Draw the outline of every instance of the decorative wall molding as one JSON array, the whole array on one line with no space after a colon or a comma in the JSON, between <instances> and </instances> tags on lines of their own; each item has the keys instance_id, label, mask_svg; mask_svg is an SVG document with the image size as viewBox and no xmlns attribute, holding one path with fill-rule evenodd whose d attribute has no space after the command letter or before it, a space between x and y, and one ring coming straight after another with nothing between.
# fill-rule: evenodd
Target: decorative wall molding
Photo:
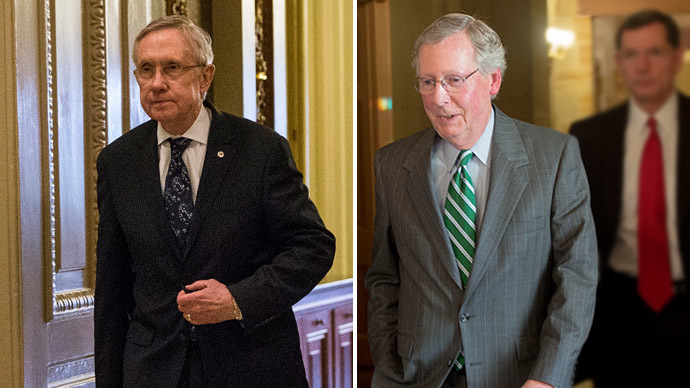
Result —
<instances>
[{"instance_id":1,"label":"decorative wall molding","mask_svg":"<svg viewBox=\"0 0 690 388\"><path fill-rule=\"evenodd\" d=\"M178 15L189 16L187 0L166 0L166 15Z\"/></svg>"},{"instance_id":2,"label":"decorative wall molding","mask_svg":"<svg viewBox=\"0 0 690 388\"><path fill-rule=\"evenodd\" d=\"M0 323L0 341L3 345L0 354L0 374L3 386L17 388L24 387L22 379L24 335L22 317L21 248L21 224L20 211L19 147L18 100L16 70L22 63L16 51L28 49L18 43L13 2L0 2L0 9L0 89L0 143L0 163L3 167L0 171L0 182L4 182L0 188L0 219L4 221L0 231L0 307L3 312L3 319ZM39 309L39 316L43 315Z\"/></svg>"},{"instance_id":3,"label":"decorative wall molding","mask_svg":"<svg viewBox=\"0 0 690 388\"><path fill-rule=\"evenodd\" d=\"M685 13L690 12L690 3L685 0L657 0L653 1L647 0L610 0L606 1L594 0L577 0L578 12L581 15L599 16L606 15L628 15L643 9L654 8L669 13Z\"/></svg>"},{"instance_id":4,"label":"decorative wall molding","mask_svg":"<svg viewBox=\"0 0 690 388\"><path fill-rule=\"evenodd\" d=\"M80 375L67 379L51 383L48 386L48 388L79 388L95 385L95 373L91 372L86 374Z\"/></svg>"},{"instance_id":5,"label":"decorative wall molding","mask_svg":"<svg viewBox=\"0 0 690 388\"><path fill-rule=\"evenodd\" d=\"M85 281L91 293L90 297L93 299L93 289L95 285L96 249L98 224L97 191L97 158L100 152L107 144L107 76L106 53L106 32L105 27L106 21L105 0L90 0L87 6L86 36L89 36L86 48L85 81L85 140L85 194L86 206L85 210L86 230L86 262Z\"/></svg>"},{"instance_id":6,"label":"decorative wall molding","mask_svg":"<svg viewBox=\"0 0 690 388\"><path fill-rule=\"evenodd\" d=\"M54 313L57 315L80 312L93 308L94 302L94 292L92 288L84 288L82 289L56 293L55 298Z\"/></svg>"},{"instance_id":7,"label":"decorative wall molding","mask_svg":"<svg viewBox=\"0 0 690 388\"><path fill-rule=\"evenodd\" d=\"M266 113L267 106L266 101L266 86L265 84L268 79L267 70L268 72L268 66L264 56L264 4L263 0L256 0L255 7L255 32L256 38L255 45L256 67L256 88L257 110L257 117L256 121L261 124L265 124L267 120Z\"/></svg>"},{"instance_id":8,"label":"decorative wall molding","mask_svg":"<svg viewBox=\"0 0 690 388\"><path fill-rule=\"evenodd\" d=\"M52 21L54 5L54 0L46 0L43 4L43 14L45 65L45 77L44 81L46 86L45 105L46 129L42 137L44 145L43 152L43 159L47 164L44 175L44 180L48 195L46 199L48 208L45 234L44 232L48 264L46 274L48 275L45 283L46 287L46 299L50 299L51 303L46 303L46 322L52 319L56 303L55 293L56 277L56 270L59 265L59 212L58 175L57 129L55 123L55 118L57 114L55 105L56 87L54 82L55 66L53 59L53 52L55 32L55 28Z\"/></svg>"},{"instance_id":9,"label":"decorative wall molding","mask_svg":"<svg viewBox=\"0 0 690 388\"><path fill-rule=\"evenodd\" d=\"M91 382L95 381L94 371L95 367L95 360L93 356L87 356L89 357L75 359L48 365L48 375L49 387L70 387L75 386L83 387L83 385L75 385L79 382L82 384L86 382ZM65 376L72 376L70 377L63 377Z\"/></svg>"},{"instance_id":10,"label":"decorative wall molding","mask_svg":"<svg viewBox=\"0 0 690 388\"><path fill-rule=\"evenodd\" d=\"M55 44L55 33L54 18L55 0L46 0L44 10L45 51L46 55L45 72L46 95L45 99L46 121L44 161L47 164L45 182L48 206L45 236L47 255L46 302L46 322L51 321L55 316L81 312L93 308L95 275L97 229L98 225L96 160L99 153L107 143L107 102L106 59L105 0L90 0L84 4L85 10L84 34L87 38L84 49L84 92L85 182L86 258L84 276L84 288L59 293L56 286L56 277L61 268L60 229L58 142L56 95L57 86L55 81L56 62L53 56Z\"/></svg>"}]
</instances>

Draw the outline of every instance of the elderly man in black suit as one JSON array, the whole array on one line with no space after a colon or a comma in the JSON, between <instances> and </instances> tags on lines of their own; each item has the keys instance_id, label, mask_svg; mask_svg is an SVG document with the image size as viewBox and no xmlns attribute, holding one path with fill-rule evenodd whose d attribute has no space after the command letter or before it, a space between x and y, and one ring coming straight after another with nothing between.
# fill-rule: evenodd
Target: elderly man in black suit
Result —
<instances>
[{"instance_id":1,"label":"elderly man in black suit","mask_svg":"<svg viewBox=\"0 0 690 388\"><path fill-rule=\"evenodd\" d=\"M215 72L210 36L184 17L171 16L151 22L136 38L133 51L134 71L140 89L142 107L152 119L125 134L104 149L98 158L98 204L100 213L95 315L96 386L102 387L307 387L296 323L291 307L320 281L332 265L335 243L333 235L325 228L297 170L286 140L272 131L250 121L218 111L204 99Z\"/></svg>"},{"instance_id":2,"label":"elderly man in black suit","mask_svg":"<svg viewBox=\"0 0 690 388\"><path fill-rule=\"evenodd\" d=\"M690 267L690 153L686 151L690 144L690 99L674 90L674 80L682 66L683 51L679 41L679 29L671 17L660 12L649 10L630 15L620 26L616 39L616 63L631 96L626 103L588 119L573 124L570 132L580 140L582 155L590 184L602 271L592 332L581 354L578 372L579 378L592 377L597 387L631 387L690 386L690 303L687 292Z\"/></svg>"}]
</instances>

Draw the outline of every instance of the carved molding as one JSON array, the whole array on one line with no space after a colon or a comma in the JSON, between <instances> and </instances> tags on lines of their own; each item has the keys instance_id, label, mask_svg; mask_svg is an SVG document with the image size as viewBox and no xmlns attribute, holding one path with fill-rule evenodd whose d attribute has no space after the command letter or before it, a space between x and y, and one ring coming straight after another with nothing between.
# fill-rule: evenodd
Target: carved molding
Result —
<instances>
[{"instance_id":1,"label":"carved molding","mask_svg":"<svg viewBox=\"0 0 690 388\"><path fill-rule=\"evenodd\" d=\"M187 0L166 0L166 15L178 15L189 16Z\"/></svg>"},{"instance_id":2,"label":"carved molding","mask_svg":"<svg viewBox=\"0 0 690 388\"><path fill-rule=\"evenodd\" d=\"M86 72L85 77L85 105L87 121L85 123L85 157L86 223L86 282L92 289L95 284L96 247L98 223L97 192L97 172L96 167L98 154L107 144L107 80L106 57L105 0L90 0L87 9L87 31L88 35Z\"/></svg>"},{"instance_id":3,"label":"carved molding","mask_svg":"<svg viewBox=\"0 0 690 388\"><path fill-rule=\"evenodd\" d=\"M91 309L94 304L94 293L92 288L85 288L81 289L57 293L55 295L55 315L75 312L80 312L86 309Z\"/></svg>"},{"instance_id":4,"label":"carved molding","mask_svg":"<svg viewBox=\"0 0 690 388\"><path fill-rule=\"evenodd\" d=\"M60 252L59 207L57 138L55 97L57 88L54 81L55 65L53 54L55 31L53 20L54 0L46 0L44 10L46 66L46 108L47 114L46 149L48 205L47 226L45 235L47 239L47 272L48 276L46 298L51 303L46 303L46 320L51 321L55 316L80 312L93 308L98 217L96 186L97 182L96 161L99 153L107 143L107 118L105 0L90 0L85 5L85 15L84 32L88 38L85 48L84 85L85 102L84 107L85 171L86 259L86 268L84 278L85 288L63 292L56 292L56 277L60 267Z\"/></svg>"},{"instance_id":5,"label":"carved molding","mask_svg":"<svg viewBox=\"0 0 690 388\"><path fill-rule=\"evenodd\" d=\"M93 381L94 379L95 360L92 354L88 356L56 362L52 362L48 364L48 368L47 375L49 383L49 387L59 387L72 386L72 384L77 381ZM82 387L84 385L76 385Z\"/></svg>"},{"instance_id":6,"label":"carved molding","mask_svg":"<svg viewBox=\"0 0 690 388\"><path fill-rule=\"evenodd\" d=\"M44 15L43 21L45 36L44 44L45 58L45 79L46 91L45 100L46 130L44 134L44 160L48 163L44 175L44 182L47 182L47 204L48 208L45 233L48 265L46 288L46 295L52 302L46 304L46 318L49 322L52 318L56 301L54 292L56 281L56 270L59 265L59 227L58 222L59 218L58 181L57 168L58 164L57 141L57 130L54 119L57 115L55 104L56 86L54 82L55 66L53 59L53 47L55 31L52 19L54 5L53 0L45 0L43 9Z\"/></svg>"},{"instance_id":7,"label":"carved molding","mask_svg":"<svg viewBox=\"0 0 690 388\"><path fill-rule=\"evenodd\" d=\"M265 124L267 119L265 111L267 107L266 100L265 102L266 96L265 83L268 79L267 72L267 63L264 57L263 49L264 43L264 28L263 11L264 5L263 0L256 0L255 7L255 29L256 41L255 45L256 67L256 87L257 109L257 122L261 124Z\"/></svg>"},{"instance_id":8,"label":"carved molding","mask_svg":"<svg viewBox=\"0 0 690 388\"><path fill-rule=\"evenodd\" d=\"M48 388L80 388L88 386L95 386L95 373L91 372L86 374L80 375L69 379L51 383L48 386Z\"/></svg>"}]
</instances>

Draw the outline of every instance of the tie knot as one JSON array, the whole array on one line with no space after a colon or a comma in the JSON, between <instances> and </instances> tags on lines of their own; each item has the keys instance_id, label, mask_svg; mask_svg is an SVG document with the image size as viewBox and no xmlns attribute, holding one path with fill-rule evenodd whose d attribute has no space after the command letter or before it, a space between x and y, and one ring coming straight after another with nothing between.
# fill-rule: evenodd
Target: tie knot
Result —
<instances>
[{"instance_id":1,"label":"tie knot","mask_svg":"<svg viewBox=\"0 0 690 388\"><path fill-rule=\"evenodd\" d=\"M175 139L171 138L166 139L171 143L171 158L181 158L182 154L189 145L192 139L181 137Z\"/></svg>"},{"instance_id":2,"label":"tie knot","mask_svg":"<svg viewBox=\"0 0 690 388\"><path fill-rule=\"evenodd\" d=\"M647 124L650 129L650 131L655 132L657 128L657 123L654 117L650 116L647 122Z\"/></svg>"},{"instance_id":3,"label":"tie knot","mask_svg":"<svg viewBox=\"0 0 690 388\"><path fill-rule=\"evenodd\" d=\"M460 165L461 167L467 165L471 159L473 154L472 150L462 150L460 153Z\"/></svg>"}]
</instances>

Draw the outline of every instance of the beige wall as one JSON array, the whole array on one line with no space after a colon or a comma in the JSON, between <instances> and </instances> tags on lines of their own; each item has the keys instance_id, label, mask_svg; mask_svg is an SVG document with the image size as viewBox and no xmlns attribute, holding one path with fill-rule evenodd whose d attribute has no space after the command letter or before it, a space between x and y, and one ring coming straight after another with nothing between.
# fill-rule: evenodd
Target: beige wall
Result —
<instances>
[{"instance_id":1,"label":"beige wall","mask_svg":"<svg viewBox=\"0 0 690 388\"><path fill-rule=\"evenodd\" d=\"M417 37L423 29L441 15L457 10L457 1L444 0L430 1L402 0L392 0L390 5L391 53L393 100L393 118L394 138L398 139L430 126L419 95L413 87L416 74L411 65L414 43Z\"/></svg>"},{"instance_id":2,"label":"beige wall","mask_svg":"<svg viewBox=\"0 0 690 388\"><path fill-rule=\"evenodd\" d=\"M333 266L322 282L328 282L353 277L353 151L353 55L353 1L341 0L327 2L320 0L305 0L307 14L304 20L307 25L305 76L306 96L307 118L305 130L306 147L309 163L307 175L311 197L317 206L326 225L336 236L336 254ZM288 116L305 113L288 104Z\"/></svg>"},{"instance_id":3,"label":"beige wall","mask_svg":"<svg viewBox=\"0 0 690 388\"><path fill-rule=\"evenodd\" d=\"M332 268L322 282L329 282L353 277L353 104L353 39L353 3L347 0L327 2L319 0L286 0L285 4L287 72L287 89L288 137L298 166L304 175L311 197L326 225L336 236L336 257ZM217 108L255 120L254 51L253 28L240 27L249 18L253 18L253 6L249 13L245 2L236 6L230 9L219 2L213 7L213 31L216 71L213 87L213 101ZM236 36L246 36L240 41Z\"/></svg>"},{"instance_id":4,"label":"beige wall","mask_svg":"<svg viewBox=\"0 0 690 388\"><path fill-rule=\"evenodd\" d=\"M578 0L548 0L548 25L575 31L575 41L572 47L564 51L563 57L550 60L550 126L562 132L567 132L571 124L576 120L590 115L595 112L595 98L594 65L592 41L592 26L591 17L577 14Z\"/></svg>"}]
</instances>

